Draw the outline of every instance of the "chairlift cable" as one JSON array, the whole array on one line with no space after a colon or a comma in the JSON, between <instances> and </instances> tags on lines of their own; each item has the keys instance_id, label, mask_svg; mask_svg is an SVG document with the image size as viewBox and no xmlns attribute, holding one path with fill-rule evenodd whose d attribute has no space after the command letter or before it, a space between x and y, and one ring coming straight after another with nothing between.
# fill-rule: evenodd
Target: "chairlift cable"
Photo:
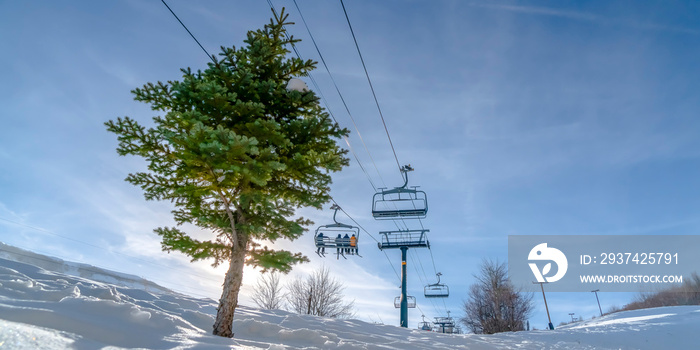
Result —
<instances>
[{"instance_id":1,"label":"chairlift cable","mask_svg":"<svg viewBox=\"0 0 700 350\"><path fill-rule=\"evenodd\" d=\"M339 124L332 111L329 106L328 102L319 86L314 78L311 74L307 73L306 75L311 81L316 90L319 94L326 108L334 122L339 125ZM353 156L363 172L366 176L371 185L376 192L377 188L363 165L360 161L358 156L354 149L350 143L347 136L343 136L343 138ZM298 58L303 59L297 48L295 44L290 42L293 50ZM268 4L275 15L277 17L277 12L274 6L270 0L267 0ZM285 35L289 40L289 35L285 30ZM322 57L321 58L325 66L325 62ZM343 105L345 102L343 98ZM354 118L353 123L354 125ZM359 129L358 134L359 136ZM312 39L313 42L313 36ZM341 97L342 100L342 94ZM347 104L346 107L347 110Z\"/></svg>"},{"instance_id":2,"label":"chairlift cable","mask_svg":"<svg viewBox=\"0 0 700 350\"><path fill-rule=\"evenodd\" d=\"M377 188L363 165L360 161L358 156L354 149L350 143L347 136L343 135L343 138L353 156L370 183L374 190L377 191ZM317 91L318 91L325 106L331 117L336 124L339 124L328 104L327 100L313 77L310 74L308 75Z\"/></svg>"},{"instance_id":3,"label":"chairlift cable","mask_svg":"<svg viewBox=\"0 0 700 350\"><path fill-rule=\"evenodd\" d=\"M344 5L341 0L341 4L347 20L366 75L376 104L397 165L400 170L400 164L384 118L362 56L353 30ZM344 99L335 81L331 74L331 79L340 96L343 103L360 138L381 180L381 176L375 162L364 141ZM199 41L168 5L165 0L161 0L162 2L204 52L211 61L214 62L214 57L208 53L208 52ZM371 185L376 191L377 189L353 148L350 144L348 138L344 137L346 143ZM324 65L330 76L330 71L317 45L295 0L293 1L300 14L314 45L318 52ZM328 106L327 102L314 78L310 74L306 74L310 79L323 99L329 113L334 121L339 124ZM378 242L376 238L359 224L355 219L351 217L342 209L340 210L373 239ZM384 254L397 277L400 281L400 277L385 251ZM276 9L270 0L267 1L275 16L278 16ZM297 57L302 58L293 42L292 47ZM285 33L289 40L289 35ZM336 205L335 200L331 198ZM404 221L404 225L407 227Z\"/></svg>"},{"instance_id":4,"label":"chairlift cable","mask_svg":"<svg viewBox=\"0 0 700 350\"><path fill-rule=\"evenodd\" d=\"M412 264L417 274L421 284L424 285L426 284L422 277L421 276L417 266L417 264L413 263L415 264ZM408 250L408 256L414 259L414 261L418 259L414 256L417 254L414 250Z\"/></svg>"},{"instance_id":5,"label":"chairlift cable","mask_svg":"<svg viewBox=\"0 0 700 350\"><path fill-rule=\"evenodd\" d=\"M184 28L192 38L205 53L209 59L215 62L213 58L194 35L164 0L161 0L162 2L170 12ZM367 176L372 186L376 192L376 187L372 181L364 167L360 162L357 156L349 142L346 136L344 136L345 141L353 154L355 158L362 170ZM314 78L309 74L306 75L309 77L316 89L321 94L325 104L334 121L338 124L338 123L327 104L326 100ZM295 44L291 43L291 45L298 58L302 59L298 51ZM267 1L276 17L278 16L277 12L270 0ZM289 35L285 31L285 34L289 40ZM353 124L355 124L354 120L351 115L351 119L353 120ZM325 61L322 59L325 66ZM360 135L359 130L358 131L358 135ZM343 101L344 105L345 103L344 99ZM364 145L364 140L362 140L362 141ZM375 161L372 159L373 163ZM355 126L357 131L356 124ZM312 39L313 42L313 36ZM314 43L315 46L315 40Z\"/></svg>"},{"instance_id":6,"label":"chairlift cable","mask_svg":"<svg viewBox=\"0 0 700 350\"><path fill-rule=\"evenodd\" d=\"M382 182L386 186L375 162L364 140L344 98L341 93L320 50L296 1L297 0L293 0L320 58L334 85L361 141L376 171ZM399 161L382 112L362 55L344 4L342 0L340 0L349 27L372 93L395 159L398 167L401 169ZM194 35L164 0L160 0L203 51L212 62L215 62L213 56L208 52ZM358 164L373 188L376 192L377 188L373 182L369 174L361 163L357 154L350 143L348 138L345 135L343 138ZM328 105L327 101L316 81L312 75L307 73L307 75L316 89L319 93L329 113L336 124L339 124ZM347 216L374 240L378 242L376 238L343 210L341 209L346 216ZM383 252L396 276L400 279L399 275L388 256L386 252ZM424 275L428 279L420 258L416 253L415 258L419 263ZM296 46L291 42L292 49L300 60L301 56ZM270 0L267 0L268 3L275 16L278 16L276 9ZM437 271L435 264L434 257L431 250L430 252L434 270ZM414 265L420 280L423 280L420 275L416 266ZM404 226L408 229L406 222L401 218ZM422 228L424 229L423 222L419 219ZM394 219L397 229L401 229ZM289 39L289 34L285 32L286 37ZM437 309L434 304L432 308ZM81 242L89 245L89 243ZM443 299L443 304L446 305Z\"/></svg>"},{"instance_id":7,"label":"chairlift cable","mask_svg":"<svg viewBox=\"0 0 700 350\"><path fill-rule=\"evenodd\" d=\"M295 5L304 25L321 60L347 112L360 140L372 163L384 187L388 187L387 186L364 140L346 102L327 64L303 15L296 1L297 0L293 0ZM376 193L378 190L371 178L359 160L359 158L350 144L348 139L344 136L346 142L350 150L371 184ZM327 105L325 98L321 92L319 87L314 83L315 87L321 94L325 104ZM394 223L398 230L403 229L394 220ZM329 108L328 109L335 122L338 123ZM406 230L408 226L402 218L402 221ZM270 0L267 2L272 6Z\"/></svg>"},{"instance_id":8,"label":"chairlift cable","mask_svg":"<svg viewBox=\"0 0 700 350\"><path fill-rule=\"evenodd\" d=\"M331 199L334 203L340 207L340 210L363 231L369 235L375 242L379 243L379 241L368 231L353 218L343 209L338 205L336 201L331 196ZM397 277L400 282L401 278L393 264L389 258L387 253L384 250L383 252L389 264Z\"/></svg>"},{"instance_id":9,"label":"chairlift cable","mask_svg":"<svg viewBox=\"0 0 700 350\"><path fill-rule=\"evenodd\" d=\"M418 261L418 263L420 266L426 281L428 281L428 277L423 267L422 260L421 262L420 256L416 251L414 259ZM434 309L437 314L440 314L439 310L438 312L439 306L438 308L432 299L434 298L425 298L430 301L433 306ZM430 283L426 282L424 282L420 275L420 273L416 267L416 272L418 275L419 279L424 286L430 285ZM443 304L445 308L446 311L447 309L446 304L444 298L440 298L443 299ZM415 268L415 263L414 266ZM437 276L437 271L436 274Z\"/></svg>"},{"instance_id":10,"label":"chairlift cable","mask_svg":"<svg viewBox=\"0 0 700 350\"><path fill-rule=\"evenodd\" d=\"M423 266L422 261L418 255L418 253L416 253L417 259L420 267L423 274L426 279L426 281L428 281L428 277ZM427 237L427 233L426 231L426 235ZM428 284L430 283L425 283Z\"/></svg>"},{"instance_id":11,"label":"chairlift cable","mask_svg":"<svg viewBox=\"0 0 700 350\"><path fill-rule=\"evenodd\" d=\"M360 228L372 238L375 242L380 243L370 232L365 229L340 206L336 202L331 196L331 200L340 207L340 210L352 221ZM376 187L372 181L371 178L362 165L357 156L351 146L346 136L345 138L346 142L348 145L356 160L367 177L369 182L376 191ZM384 254L392 269L400 282L401 279L396 269L389 258L385 251ZM314 78L309 74L307 74L316 88L323 97L320 87L316 83ZM277 12L271 0L267 0L268 3L275 16L277 16ZM299 58L302 58L295 46L292 42L292 47ZM330 109L328 109L334 121L337 123L337 121L330 111ZM324 97L324 104L328 105ZM285 35L289 35L285 31Z\"/></svg>"},{"instance_id":12,"label":"chairlift cable","mask_svg":"<svg viewBox=\"0 0 700 350\"><path fill-rule=\"evenodd\" d=\"M366 76L373 96L381 119L389 142L397 165L399 170L401 170L401 166L399 161L391 138L382 112L374 89L364 61L363 57L348 15L343 0L340 0L341 5L350 30L359 56Z\"/></svg>"},{"instance_id":13,"label":"chairlift cable","mask_svg":"<svg viewBox=\"0 0 700 350\"><path fill-rule=\"evenodd\" d=\"M356 161L367 178L371 185L376 192L377 188L365 168L360 161L358 156L354 149L351 145L347 136L343 136L343 138ZM339 124L337 120L331 110L328 103L319 86L314 78L311 74L307 73L306 76L308 76L314 86L321 96L325 106L335 123ZM298 58L301 59L301 56L295 44L290 42L293 50ZM272 0L267 0L268 4L273 12L274 16L278 16L275 8L271 1ZM285 30L285 35L289 40L289 34ZM325 66L325 61L321 55L321 58ZM345 102L341 94L341 99L345 105ZM359 136L360 135L356 125L355 126ZM316 45L315 42L312 36L312 41L314 41L314 45ZM351 117L354 125L354 120L351 115ZM364 145L364 140L360 137ZM370 157L374 163L374 161L370 154ZM348 109L347 104L345 109ZM339 95L341 93L338 91ZM318 52L318 46L317 49ZM320 50L319 53L320 56Z\"/></svg>"},{"instance_id":14,"label":"chairlift cable","mask_svg":"<svg viewBox=\"0 0 700 350\"><path fill-rule=\"evenodd\" d=\"M370 176L361 162L357 154L349 141L348 137L345 135L343 135L343 138L353 156L370 183L374 190L377 191L377 188ZM319 86L316 82L314 78L309 74L308 76L312 82L314 86L319 93L323 102L326 107L326 109L329 113L334 122L339 125L339 124L328 104L327 100L323 94Z\"/></svg>"},{"instance_id":15,"label":"chairlift cable","mask_svg":"<svg viewBox=\"0 0 700 350\"><path fill-rule=\"evenodd\" d=\"M163 4L181 25L207 56L215 64L214 56L209 53L195 36L184 23L179 17L166 2L165 0L160 0ZM129 258L139 260L145 263L153 265L159 265L154 263L150 262L118 252L113 252L117 254L123 255ZM78 240L63 236L44 230L39 229L39 230L53 234L60 237L76 241ZM78 241L79 242L88 245L96 247L102 249L106 249L101 247L92 245L92 244L86 242ZM276 16L277 14L270 0L267 0ZM160 265L172 269L173 267L162 265ZM0 218L1 219L6 221L13 222L6 219ZM296 53L296 49L294 45L292 45L295 51ZM33 229L38 229L33 227L27 226ZM14 222L12 223L19 224Z\"/></svg>"},{"instance_id":16,"label":"chairlift cable","mask_svg":"<svg viewBox=\"0 0 700 350\"><path fill-rule=\"evenodd\" d=\"M435 274L437 274L438 273L435 262L434 257L432 250L433 249L429 249L429 253L431 258L432 264ZM423 225L422 220L419 219L420 224L423 229ZM427 236L427 233L426 234Z\"/></svg>"},{"instance_id":17,"label":"chairlift cable","mask_svg":"<svg viewBox=\"0 0 700 350\"><path fill-rule=\"evenodd\" d=\"M375 92L362 55L353 29L350 20L343 2L343 0L340 0L341 5L344 13L350 30L359 56L363 66L364 71L368 80L372 93L380 115L381 119L396 161L400 170L401 168L400 163L397 157L395 149L392 141L384 118ZM431 257L433 264L434 270L437 272L432 251L430 250ZM425 229L421 219L419 219L420 224L422 229ZM402 217L401 221L402 220L407 228L406 224Z\"/></svg>"},{"instance_id":18,"label":"chairlift cable","mask_svg":"<svg viewBox=\"0 0 700 350\"><path fill-rule=\"evenodd\" d=\"M370 152L361 134L354 118L331 72L319 47L316 42L314 37L301 11L299 6L295 0L293 0L295 6L298 12L315 48L320 58L322 63L326 70L335 88L356 131L358 136L366 151L378 175L384 184L384 181L379 171L375 161ZM386 187L386 184L383 185ZM375 191L376 193L376 186Z\"/></svg>"},{"instance_id":19,"label":"chairlift cable","mask_svg":"<svg viewBox=\"0 0 700 350\"><path fill-rule=\"evenodd\" d=\"M424 286L428 284L426 281L427 281L427 274L426 276L424 271L423 273L426 279L425 281L424 281L417 267L417 264L414 263L413 266L419 279L420 283ZM417 257L418 254L412 250L409 250L408 253L409 255L414 261L419 260ZM433 307L434 311L438 314L439 314L438 309L434 303L434 301L427 298L429 300Z\"/></svg>"},{"instance_id":20,"label":"chairlift cable","mask_svg":"<svg viewBox=\"0 0 700 350\"><path fill-rule=\"evenodd\" d=\"M208 52L201 44L198 40L164 0L160 0L178 21L210 59L213 61L213 56L208 53ZM359 158L350 144L348 138L344 137L347 144L361 168L368 178L369 182L376 191L377 188L374 184L366 170L359 160ZM324 99L324 103L328 107L326 100L314 78L309 74L307 74L313 84L322 96L320 96ZM359 136L360 134L356 124L354 120L350 114L346 104L341 94L341 98L345 106L358 133ZM268 3L275 16L278 16L277 12L271 0L267 0ZM318 52L321 57L323 63L327 70L329 70L312 36L311 37L313 42L316 47ZM298 58L302 58L298 51L295 44L294 46L293 42L291 45ZM364 141L360 136L362 142L371 158L376 170L376 164L370 154ZM327 108L333 119L336 123L338 123L334 116L329 108ZM398 165L398 158L396 158L396 154L392 143L392 150L394 151L394 155ZM308 28L302 14L302 19L308 31ZM384 124L387 135L389 137L388 131L386 128L386 124ZM299 10L298 6L295 0L295 4L298 10ZM289 34L285 32L285 34L289 39ZM340 92L336 84L336 88L340 95ZM350 25L349 18L347 23ZM346 17L347 19L347 13L345 13ZM335 86L335 82L332 78L334 84ZM374 92L372 87L372 91L374 95ZM343 4L343 8L345 12L345 10ZM359 52L359 46L358 48L358 54ZM362 60L362 58L360 52L360 56ZM371 79L370 81L370 87L371 85ZM376 100L376 94L375 96L375 102ZM390 136L389 140L391 144ZM309 30L309 32L310 36L311 34ZM367 72L365 67L366 74ZM379 108L378 101L377 103ZM356 39L355 42L357 44ZM363 65L364 67L364 60ZM353 35L354 38L354 32ZM381 109L380 112L381 115ZM383 115L382 118L383 121Z\"/></svg>"},{"instance_id":21,"label":"chairlift cable","mask_svg":"<svg viewBox=\"0 0 700 350\"><path fill-rule=\"evenodd\" d=\"M432 250L433 249L429 249L429 252L431 257L432 263L434 270L435 274L437 274L438 273L435 262L434 257ZM421 228L425 229L424 228L424 227L421 219L419 219L419 224L420 222ZM426 234L427 236L427 233Z\"/></svg>"},{"instance_id":22,"label":"chairlift cable","mask_svg":"<svg viewBox=\"0 0 700 350\"><path fill-rule=\"evenodd\" d=\"M432 261L432 263L434 270L435 274L439 273L438 272L436 268L436 266L433 253L432 254L432 249L429 249L430 256Z\"/></svg>"},{"instance_id":23,"label":"chairlift cable","mask_svg":"<svg viewBox=\"0 0 700 350\"><path fill-rule=\"evenodd\" d=\"M421 313L423 315L425 314L420 307L419 305L418 307L418 303L416 303L416 307Z\"/></svg>"},{"instance_id":24,"label":"chairlift cable","mask_svg":"<svg viewBox=\"0 0 700 350\"><path fill-rule=\"evenodd\" d=\"M170 12L177 20L182 26L189 34L204 52L210 60L215 63L214 58L214 56L210 55L208 52L202 45L198 40L187 27L180 19L164 0L160 0L167 8Z\"/></svg>"},{"instance_id":25,"label":"chairlift cable","mask_svg":"<svg viewBox=\"0 0 700 350\"><path fill-rule=\"evenodd\" d=\"M364 140L345 100L316 42L300 9L296 0L293 1L316 50L338 94L365 149L377 173L385 187L387 187L372 156ZM401 169L399 161L377 98L355 35L346 10L344 4L341 0L341 4L358 52L376 104L395 159L399 168ZM358 164L376 193L377 188L352 147L347 137L343 136L345 141ZM337 120L328 106L327 100L313 77L309 73L308 76L323 100L333 120L338 124ZM341 206L341 211L373 239L378 242L376 238L373 236L356 221L345 212ZM418 262L425 277L428 278L419 255L415 254L415 258ZM383 253L400 281L400 276L391 262L386 252ZM278 15L271 0L267 0L273 12ZM434 270L437 271L432 250L430 252ZM294 51L299 58L302 58L293 42L292 45ZM423 285L424 283L416 266L413 265ZM437 314L437 308L432 300L429 300ZM418 219L422 229L425 229L422 220ZM396 220L392 220L398 229L401 229ZM401 220L407 230L408 226L402 217ZM447 310L444 299L443 304ZM336 205L338 204L333 200Z\"/></svg>"},{"instance_id":26,"label":"chairlift cable","mask_svg":"<svg viewBox=\"0 0 700 350\"><path fill-rule=\"evenodd\" d=\"M297 0L293 0L307 31L318 54L343 104L364 147L374 166L381 181L386 186L375 162L364 140L344 98L337 84L334 79L326 62L296 1ZM394 147L373 87L365 64L363 59L346 10L341 0L341 3L357 49L376 104L395 159L400 170L401 168ZM345 141L358 164L370 183L370 184L376 192L377 188L356 154L347 137L343 137ZM337 120L328 106L327 100L313 77L309 73L308 75L314 86L321 96L333 120L338 124ZM378 243L377 239L341 208L341 211L373 239ZM383 253L400 281L400 276L391 262L386 252ZM425 277L427 278L420 256L416 256ZM274 14L278 15L271 0L267 0ZM297 57L302 58L293 42L292 47ZM425 284L417 269L414 265L422 284ZM403 218L400 219L407 230L408 226ZM401 228L395 220L392 220L399 231ZM437 308L432 301L434 310L437 312ZM425 229L421 220L419 220L422 228ZM331 198L336 205L338 203ZM434 263L433 258L433 266L436 270ZM288 33L284 34L289 37Z\"/></svg>"},{"instance_id":27,"label":"chairlift cable","mask_svg":"<svg viewBox=\"0 0 700 350\"><path fill-rule=\"evenodd\" d=\"M381 174L364 140L345 100L333 76L317 43L304 17L296 0L293 0L298 12L315 48L342 102L363 145L384 187L387 187ZM376 193L377 187L372 183L371 179L365 170L365 175L366 174ZM403 219L401 219L406 230L408 226ZM402 228L395 222L397 229L401 230ZM355 156L359 164L359 159L355 153ZM364 168L361 163L360 165L364 172Z\"/></svg>"}]
</instances>

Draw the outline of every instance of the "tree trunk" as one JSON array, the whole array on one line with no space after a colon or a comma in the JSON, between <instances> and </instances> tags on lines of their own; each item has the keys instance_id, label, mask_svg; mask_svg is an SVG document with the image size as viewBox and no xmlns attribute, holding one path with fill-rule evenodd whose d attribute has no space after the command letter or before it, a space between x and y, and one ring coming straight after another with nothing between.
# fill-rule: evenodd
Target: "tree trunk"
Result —
<instances>
[{"instance_id":1,"label":"tree trunk","mask_svg":"<svg viewBox=\"0 0 700 350\"><path fill-rule=\"evenodd\" d=\"M311 314L312 297L313 295L313 288L311 288L309 294L308 303L307 314Z\"/></svg>"},{"instance_id":2,"label":"tree trunk","mask_svg":"<svg viewBox=\"0 0 700 350\"><path fill-rule=\"evenodd\" d=\"M232 325L235 310L238 304L238 296L242 281L246 252L247 243L239 241L239 245L243 244L243 248L237 247L232 248L232 254L229 268L226 274L223 286L223 290L219 305L217 309L217 314L213 332L214 335L231 338L234 336Z\"/></svg>"}]
</instances>

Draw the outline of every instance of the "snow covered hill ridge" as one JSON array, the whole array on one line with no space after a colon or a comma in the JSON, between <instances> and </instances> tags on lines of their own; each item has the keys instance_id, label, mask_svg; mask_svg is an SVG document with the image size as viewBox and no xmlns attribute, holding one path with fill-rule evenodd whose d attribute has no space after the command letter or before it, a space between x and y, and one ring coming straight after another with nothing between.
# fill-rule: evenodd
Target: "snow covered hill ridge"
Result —
<instances>
[{"instance_id":1,"label":"snow covered hill ridge","mask_svg":"<svg viewBox=\"0 0 700 350\"><path fill-rule=\"evenodd\" d=\"M210 331L214 320L216 302L209 299L198 299L173 292L141 278L48 257L0 244L0 349L116 349L135 348L160 349L471 349L698 349L696 333L700 326L700 306L670 307L623 312L558 328L555 332L547 330L486 335L447 335L351 320L328 319L279 311L259 310L242 306L237 310L234 322L235 339L213 337Z\"/></svg>"},{"instance_id":2,"label":"snow covered hill ridge","mask_svg":"<svg viewBox=\"0 0 700 350\"><path fill-rule=\"evenodd\" d=\"M64 273L68 275L86 278L95 281L109 283L122 286L135 288L162 293L165 292L173 293L172 291L153 282L137 276L103 269L95 266L79 263L65 261L55 257L51 257L39 254L19 248L0 242L0 257L9 260L26 263L50 271Z\"/></svg>"}]
</instances>

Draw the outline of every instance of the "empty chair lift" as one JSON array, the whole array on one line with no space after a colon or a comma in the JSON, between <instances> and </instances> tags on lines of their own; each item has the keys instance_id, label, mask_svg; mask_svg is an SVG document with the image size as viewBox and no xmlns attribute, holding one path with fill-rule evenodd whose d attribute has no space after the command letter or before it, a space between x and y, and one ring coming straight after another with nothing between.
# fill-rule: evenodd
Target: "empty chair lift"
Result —
<instances>
[{"instance_id":1,"label":"empty chair lift","mask_svg":"<svg viewBox=\"0 0 700 350\"><path fill-rule=\"evenodd\" d=\"M429 284L424 287L424 294L425 298L444 298L449 297L449 286L440 283L440 279L441 273L436 274L438 282L434 284Z\"/></svg>"},{"instance_id":2,"label":"empty chair lift","mask_svg":"<svg viewBox=\"0 0 700 350\"><path fill-rule=\"evenodd\" d=\"M416 308L416 298L413 296L407 296L407 307L410 308ZM395 308L400 308L401 306L401 296L395 297L394 304Z\"/></svg>"},{"instance_id":3,"label":"empty chair lift","mask_svg":"<svg viewBox=\"0 0 700 350\"><path fill-rule=\"evenodd\" d=\"M415 189L418 187L407 188L408 182L408 172L413 170L410 165L406 165L400 169L404 180L404 185L390 190L383 189L379 192L375 193L373 197L372 214L375 219L380 220L409 219L421 219L426 218L428 209L426 192Z\"/></svg>"}]
</instances>

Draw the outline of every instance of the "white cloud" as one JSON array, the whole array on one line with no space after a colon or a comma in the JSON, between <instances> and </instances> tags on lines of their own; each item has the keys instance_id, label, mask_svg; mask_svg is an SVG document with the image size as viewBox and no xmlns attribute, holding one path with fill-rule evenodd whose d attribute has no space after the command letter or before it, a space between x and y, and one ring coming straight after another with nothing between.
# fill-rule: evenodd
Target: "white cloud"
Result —
<instances>
[{"instance_id":1,"label":"white cloud","mask_svg":"<svg viewBox=\"0 0 700 350\"><path fill-rule=\"evenodd\" d=\"M477 3L471 3L472 6L528 14L549 16L565 18L582 21L595 22L602 24L606 24L619 25L637 29L674 32L695 35L700 35L700 31L689 28L645 22L641 22L634 20L614 18L607 17L591 13L579 11L570 11L544 7L493 4Z\"/></svg>"}]
</instances>

